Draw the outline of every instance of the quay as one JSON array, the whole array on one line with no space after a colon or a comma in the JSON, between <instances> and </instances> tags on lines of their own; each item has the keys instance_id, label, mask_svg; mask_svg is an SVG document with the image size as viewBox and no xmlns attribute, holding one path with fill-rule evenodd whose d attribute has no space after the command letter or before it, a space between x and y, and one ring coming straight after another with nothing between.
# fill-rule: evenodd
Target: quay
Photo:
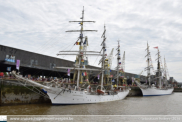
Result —
<instances>
[{"instance_id":1,"label":"quay","mask_svg":"<svg viewBox=\"0 0 182 122\"><path fill-rule=\"evenodd\" d=\"M46 94L39 88L38 88L45 96L43 96L40 94L37 93L39 92L32 91L29 89L27 89L32 87L30 86L28 86L26 87L19 83L18 82L17 80L12 79L10 80L0 79L0 105L10 105L27 104L36 104L47 103L51 103L50 99L47 97L46 97ZM139 87L135 86L129 86L131 89L127 97L140 96L142 96L142 93ZM182 92L182 88L176 88L178 87L174 88L174 92ZM65 85L75 85L72 83L65 83ZM91 84L91 85L93 88L97 86L97 84ZM40 84L43 81L39 81ZM107 88L106 84L105 87Z\"/></svg>"}]
</instances>

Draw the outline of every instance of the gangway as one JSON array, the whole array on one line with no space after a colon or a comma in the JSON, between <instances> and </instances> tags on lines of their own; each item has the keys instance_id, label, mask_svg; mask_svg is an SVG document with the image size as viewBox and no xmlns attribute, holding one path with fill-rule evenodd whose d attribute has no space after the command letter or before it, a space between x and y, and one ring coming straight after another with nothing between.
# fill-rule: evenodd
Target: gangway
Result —
<instances>
[{"instance_id":1,"label":"gangway","mask_svg":"<svg viewBox=\"0 0 182 122\"><path fill-rule=\"evenodd\" d=\"M142 85L139 81L134 78L134 82L136 83L138 87L144 89L148 88L148 86L144 85Z\"/></svg>"},{"instance_id":2,"label":"gangway","mask_svg":"<svg viewBox=\"0 0 182 122\"><path fill-rule=\"evenodd\" d=\"M30 90L40 95L49 99L51 99L49 97L40 90L36 87L38 87L43 88L47 90L51 89L50 88L44 85L40 84L36 82L34 82L28 79L26 79L20 76L16 75L16 72L14 71L12 71L12 73L17 79L18 83Z\"/></svg>"}]
</instances>

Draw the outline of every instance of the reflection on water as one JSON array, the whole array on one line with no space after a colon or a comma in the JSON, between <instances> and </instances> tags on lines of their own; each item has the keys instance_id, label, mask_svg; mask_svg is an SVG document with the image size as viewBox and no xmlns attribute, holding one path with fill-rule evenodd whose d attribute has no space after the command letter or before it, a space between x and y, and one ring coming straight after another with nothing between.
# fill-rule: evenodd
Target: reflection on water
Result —
<instances>
[{"instance_id":1,"label":"reflection on water","mask_svg":"<svg viewBox=\"0 0 182 122\"><path fill-rule=\"evenodd\" d=\"M74 105L54 106L50 104L34 104L24 105L4 106L0 106L0 114L3 115L181 115L182 113L182 109L181 111L182 105L182 93L174 93L171 95L164 96L144 97L127 97L126 99L118 101L109 102L94 104Z\"/></svg>"}]
</instances>

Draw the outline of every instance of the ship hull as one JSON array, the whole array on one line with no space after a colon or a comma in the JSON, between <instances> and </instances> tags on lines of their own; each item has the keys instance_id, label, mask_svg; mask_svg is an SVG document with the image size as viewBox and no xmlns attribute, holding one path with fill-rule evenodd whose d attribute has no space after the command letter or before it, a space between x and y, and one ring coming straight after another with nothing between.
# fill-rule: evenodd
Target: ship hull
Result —
<instances>
[{"instance_id":1,"label":"ship hull","mask_svg":"<svg viewBox=\"0 0 182 122\"><path fill-rule=\"evenodd\" d=\"M121 91L123 92L118 92L118 94L114 95L95 95L97 94L93 95L86 93L88 92L82 91L77 91L71 90L73 91L65 91L65 92L60 94L57 92L58 93L53 93L49 92L47 93L49 97L51 100L52 104L56 105L67 104L67 105L74 104L85 104L96 103L112 101L121 100L123 99L128 95L129 91L130 90Z\"/></svg>"},{"instance_id":2,"label":"ship hull","mask_svg":"<svg viewBox=\"0 0 182 122\"><path fill-rule=\"evenodd\" d=\"M172 93L174 89L175 88L165 89L159 89L155 87L151 87L153 88L141 89L143 96L157 96L168 95L172 94Z\"/></svg>"}]
</instances>

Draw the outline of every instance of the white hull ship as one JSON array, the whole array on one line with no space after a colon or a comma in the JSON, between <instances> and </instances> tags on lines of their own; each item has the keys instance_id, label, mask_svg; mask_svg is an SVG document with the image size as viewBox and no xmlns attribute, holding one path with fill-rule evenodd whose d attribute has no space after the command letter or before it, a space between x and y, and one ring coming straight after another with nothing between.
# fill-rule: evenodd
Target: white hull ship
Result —
<instances>
[{"instance_id":1,"label":"white hull ship","mask_svg":"<svg viewBox=\"0 0 182 122\"><path fill-rule=\"evenodd\" d=\"M84 49L85 43L88 47L87 37L83 37L83 32L86 31L96 31L94 30L83 30L83 23L86 22L95 22L93 21L85 21L83 20L84 16L84 11L83 9L82 14L81 21L69 21L72 22L79 22L81 27L81 29L80 30L76 30L68 31L66 32L80 32L80 36L79 38L75 44L78 43L79 45L79 51L67 51L70 52L77 52L77 54L57 54L60 55L76 55L77 57L76 64L75 62L75 67L56 67L54 68L68 69L72 69L76 71L77 75L77 86L73 87L65 87L63 84L56 81L51 81L53 82L46 85L44 85L40 84L28 79L24 78L20 76L15 71L11 71L18 80L29 83L42 88L46 91L53 105L54 104L79 104L96 103L112 101L121 100L125 98L128 94L130 89L126 87L121 87L113 88L111 84L111 90L106 90L103 86L103 82L104 72L106 71L105 66L105 61L106 57L105 50L105 40L106 42L105 34L106 30L104 30L104 32L102 36L104 38L102 44L102 49L100 52L92 51L87 51ZM89 85L85 88L81 88L80 82L82 82L84 78L80 75L84 72L89 70L98 71L100 71L100 74L102 74L101 81L101 85L97 86L96 90L93 90ZM103 57L100 61L102 65L102 69L90 69L86 68L86 67L82 61L84 61L86 57L85 56L88 55L99 55ZM83 42L83 38L85 38L85 42ZM98 53L96 54L88 54L90 53ZM62 52L67 52L65 51L59 51ZM102 50L103 54L100 53ZM79 43L78 41L79 39L80 41Z\"/></svg>"},{"instance_id":2,"label":"white hull ship","mask_svg":"<svg viewBox=\"0 0 182 122\"><path fill-rule=\"evenodd\" d=\"M63 93L59 95L56 95L59 93L52 93L48 92L48 96L50 97L52 104L81 104L96 103L112 101L121 100L123 99L128 95L129 91L130 90L124 90L123 92L119 92L115 94L112 95L112 93L108 94L110 93L105 93L102 95L93 95L86 91L78 91L72 90L74 91L66 91ZM57 90L60 91L60 89Z\"/></svg>"},{"instance_id":3,"label":"white hull ship","mask_svg":"<svg viewBox=\"0 0 182 122\"><path fill-rule=\"evenodd\" d=\"M151 81L150 78L151 80L150 76L151 78L150 72L151 70L149 69L153 68L153 65L151 63L151 57L150 55L148 43L147 44L147 53L146 58L147 56L147 62L148 66L145 68L147 71L147 77L148 85L146 85L140 84L136 79L135 81L141 90L144 97L145 96L157 96L168 95L172 94L172 93L174 89L172 86L173 85L168 84L166 70L167 69L166 62L165 65L165 69L161 69L160 64L160 53L158 47L154 47L158 49L158 54L157 52L158 58L155 60L158 60L158 65L157 69L158 69L156 72L156 76L155 80L157 80L157 82L155 81L152 82L153 83L151 86ZM164 78L162 75L162 70L164 73ZM165 62L165 58L164 61Z\"/></svg>"},{"instance_id":4,"label":"white hull ship","mask_svg":"<svg viewBox=\"0 0 182 122\"><path fill-rule=\"evenodd\" d=\"M172 94L172 93L174 89L175 88L161 89L154 87L150 87L152 88L142 89L141 89L143 96L157 96L168 95Z\"/></svg>"}]
</instances>

